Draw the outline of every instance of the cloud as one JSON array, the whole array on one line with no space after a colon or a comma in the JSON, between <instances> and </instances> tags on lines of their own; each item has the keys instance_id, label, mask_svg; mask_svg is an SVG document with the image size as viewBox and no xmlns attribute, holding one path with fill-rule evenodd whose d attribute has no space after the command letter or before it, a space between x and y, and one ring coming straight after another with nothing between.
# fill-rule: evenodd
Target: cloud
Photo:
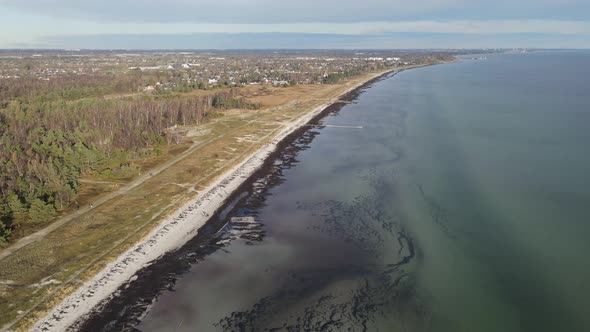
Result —
<instances>
[{"instance_id":1,"label":"cloud","mask_svg":"<svg viewBox=\"0 0 590 332\"><path fill-rule=\"evenodd\" d=\"M2 0L2 6L29 12L34 12L61 18L88 19L100 22L152 22L231 23L281 23L304 22L361 22L370 21L429 20L438 19L442 20L521 19L590 20L590 1L584 0L440 0L357 0L353 1L341 0L299 0L295 1L263 0L117 0L84 1L75 0Z\"/></svg>"},{"instance_id":2,"label":"cloud","mask_svg":"<svg viewBox=\"0 0 590 332\"><path fill-rule=\"evenodd\" d=\"M389 33L436 33L479 34L487 35L493 34L536 33L563 35L583 35L590 36L590 22L582 21L528 20L492 20L486 21L463 20L459 21L397 21L375 22L337 23L294 23L272 24L186 24L164 23L144 23L126 24L112 23L107 25L103 24L90 23L77 25L77 29L62 31L58 34L86 34L94 32L103 33L149 34L208 33L267 33L271 32L292 33L359 35L371 35Z\"/></svg>"},{"instance_id":3,"label":"cloud","mask_svg":"<svg viewBox=\"0 0 590 332\"><path fill-rule=\"evenodd\" d=\"M223 33L198 33L194 34L138 34L134 35L120 34L73 36L59 36L43 39L55 48L116 49L408 49L431 48L511 48L516 47L539 48L590 48L590 38L568 35L522 34L490 35L472 34L468 35L448 33L389 33L377 35L310 34L302 33L243 33L239 34ZM38 45L32 44L28 47L35 47ZM47 47L47 43L39 46Z\"/></svg>"},{"instance_id":4,"label":"cloud","mask_svg":"<svg viewBox=\"0 0 590 332\"><path fill-rule=\"evenodd\" d=\"M488 47L496 47L500 37L515 43L514 36L520 36L520 41L527 42L533 34L537 37L535 45L542 45L540 35L549 36L555 45L566 45L559 41L558 35L572 45L590 37L590 0L354 0L302 0L292 1L270 0L75 0L0 0L0 20L12 29L0 29L0 47L11 45L55 45L68 43L69 47L93 47L77 36L87 36L98 45L124 45L124 38L137 41L144 37L139 45L153 38L153 48L168 48L164 36L172 36L177 40L183 39L197 45L193 40L216 33L231 34L234 41L246 38L245 34L259 34L249 39L260 44L272 46L263 36L269 33L283 33L272 38L277 47L298 47L298 41L289 39L296 36L324 35L326 43L316 42L317 47L349 45L378 45L383 42L388 47L397 47L388 37L392 35L405 40L405 44L416 44L403 38L402 33L413 38L419 35L439 36L441 41L453 41L452 48L460 36L472 44L476 35L480 41L489 40ZM441 47L441 42L433 37L418 39L426 47ZM215 39L209 39L208 43L215 44ZM444 39L444 34L454 37ZM336 38L337 34L346 38ZM76 42L85 45L75 46Z\"/></svg>"},{"instance_id":5,"label":"cloud","mask_svg":"<svg viewBox=\"0 0 590 332\"><path fill-rule=\"evenodd\" d=\"M431 21L387 22L374 22L368 23L358 30L362 33L410 32L454 33L465 34L503 34L526 33L563 34L590 35L590 22L582 21L533 20L486 20L482 21L472 20L465 20L461 21Z\"/></svg>"}]
</instances>

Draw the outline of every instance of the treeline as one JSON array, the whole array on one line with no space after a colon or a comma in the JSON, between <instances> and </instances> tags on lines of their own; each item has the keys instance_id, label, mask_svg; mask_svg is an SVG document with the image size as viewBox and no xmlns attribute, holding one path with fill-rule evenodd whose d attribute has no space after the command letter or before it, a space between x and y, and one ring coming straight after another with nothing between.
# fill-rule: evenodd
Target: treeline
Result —
<instances>
[{"instance_id":1,"label":"treeline","mask_svg":"<svg viewBox=\"0 0 590 332\"><path fill-rule=\"evenodd\" d=\"M325 84L334 84L340 82L341 80L357 76L361 74L367 70L364 68L356 68L354 69L346 70L339 72L335 73L331 73L324 77L323 82Z\"/></svg>"},{"instance_id":2,"label":"treeline","mask_svg":"<svg viewBox=\"0 0 590 332\"><path fill-rule=\"evenodd\" d=\"M250 109L256 109L260 108L260 105L247 102L247 101L242 98L236 98L231 91L237 91L236 89L232 89L229 93L218 93L213 96L212 102L212 106L216 108L227 109L235 108Z\"/></svg>"},{"instance_id":3,"label":"treeline","mask_svg":"<svg viewBox=\"0 0 590 332\"><path fill-rule=\"evenodd\" d=\"M238 101L236 89L206 95L192 96L147 97L122 99L89 98L76 101L47 101L37 98L28 102L17 98L0 112L0 243L8 238L11 232L28 223L42 223L54 216L57 211L66 207L75 199L79 184L79 177L86 172L114 176L120 175L131 166L130 159L146 151L149 147L160 144L175 143L179 140L169 128L178 125L194 125L203 123L213 108L235 103L245 106L254 106Z\"/></svg>"},{"instance_id":4,"label":"treeline","mask_svg":"<svg viewBox=\"0 0 590 332\"><path fill-rule=\"evenodd\" d=\"M8 79L0 80L0 108L6 108L11 101L18 100L25 102L40 102L70 100L75 100L83 98L103 96L109 94L116 94L136 92L143 87L157 81L164 81L168 79L168 75L162 72L157 72L148 74L139 72L132 71L124 74L81 75L63 76L58 79L45 80L32 76L26 76L19 79Z\"/></svg>"}]
</instances>

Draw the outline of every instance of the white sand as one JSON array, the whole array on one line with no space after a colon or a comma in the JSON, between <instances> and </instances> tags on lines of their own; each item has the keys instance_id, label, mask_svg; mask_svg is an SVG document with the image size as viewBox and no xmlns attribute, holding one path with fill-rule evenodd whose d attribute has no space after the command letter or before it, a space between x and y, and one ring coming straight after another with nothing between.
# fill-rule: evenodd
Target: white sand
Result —
<instances>
[{"instance_id":1,"label":"white sand","mask_svg":"<svg viewBox=\"0 0 590 332\"><path fill-rule=\"evenodd\" d=\"M335 99L318 107L311 112L288 124L272 141L255 152L242 162L221 176L217 181L201 192L192 200L177 210L173 215L166 219L143 240L121 255L113 262L109 264L93 278L55 307L44 317L37 321L31 331L61 331L73 329L102 302L111 298L118 288L131 280L138 271L163 255L168 252L177 249L195 236L198 231L223 204L229 197L247 178L260 168L267 157L275 150L278 143L299 128L306 124L327 107L338 100ZM347 90L343 95L363 84L358 84ZM374 78L385 73L373 75Z\"/></svg>"}]
</instances>

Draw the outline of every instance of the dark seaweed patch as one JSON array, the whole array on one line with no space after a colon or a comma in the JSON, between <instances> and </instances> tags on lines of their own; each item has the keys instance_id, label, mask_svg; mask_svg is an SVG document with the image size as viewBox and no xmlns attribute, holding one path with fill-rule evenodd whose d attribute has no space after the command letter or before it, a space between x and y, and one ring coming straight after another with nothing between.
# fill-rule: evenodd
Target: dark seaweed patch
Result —
<instances>
[{"instance_id":1,"label":"dark seaweed patch","mask_svg":"<svg viewBox=\"0 0 590 332\"><path fill-rule=\"evenodd\" d=\"M405 311L405 318L411 310L414 317L420 317L419 321L426 322L424 306L413 292L413 285L410 275L406 269L412 262L416 255L415 243L409 233L403 229L399 220L400 216L392 216L386 212L387 202L381 198L380 192L382 182L374 171L369 171L365 178L369 182L374 184L372 193L356 197L352 202L330 201L315 203L298 203L298 208L309 211L315 215L321 217L322 223L314 227L312 231L317 231L353 246L359 251L365 252L369 260L353 261L348 264L342 264L330 269L322 267L301 271L292 271L289 279L271 295L260 299L250 310L234 312L220 320L215 326L224 331L367 331L381 318L388 318L401 310ZM353 285L343 292L337 293L329 286L344 280L355 280ZM387 251L392 245L396 246L397 259L388 263ZM301 307L305 308L291 311L290 307Z\"/></svg>"}]
</instances>

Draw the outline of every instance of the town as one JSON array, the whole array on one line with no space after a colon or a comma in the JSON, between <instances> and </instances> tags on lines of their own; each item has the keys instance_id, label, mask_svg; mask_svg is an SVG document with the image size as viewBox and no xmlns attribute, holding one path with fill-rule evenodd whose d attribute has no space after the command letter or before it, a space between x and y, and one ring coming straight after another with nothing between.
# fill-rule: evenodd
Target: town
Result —
<instances>
[{"instance_id":1,"label":"town","mask_svg":"<svg viewBox=\"0 0 590 332\"><path fill-rule=\"evenodd\" d=\"M161 93L166 92L185 92L197 89L263 84L271 84L277 86L301 84L313 84L334 83L343 78L352 76L368 71L407 65L417 65L431 62L435 59L441 60L457 52L449 51L434 52L414 51L401 52L383 51L215 51L160 52L156 51L87 51L73 50L51 51L15 51L5 50L0 52L0 77L3 81L3 85L10 85L6 80L21 80L34 79L45 81L92 77L93 84L125 78L133 80L135 85L126 87L125 92Z\"/></svg>"}]
</instances>

